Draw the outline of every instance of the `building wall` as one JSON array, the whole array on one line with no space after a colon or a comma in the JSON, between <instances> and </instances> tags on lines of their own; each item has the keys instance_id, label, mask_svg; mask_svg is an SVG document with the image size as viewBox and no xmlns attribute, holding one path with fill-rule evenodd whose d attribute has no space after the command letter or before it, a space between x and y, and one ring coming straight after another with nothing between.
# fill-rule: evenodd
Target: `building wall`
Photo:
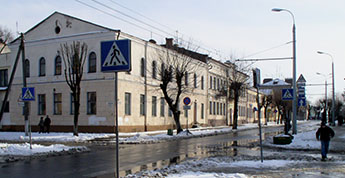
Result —
<instances>
[{"instance_id":1,"label":"building wall","mask_svg":"<svg viewBox=\"0 0 345 178\"><path fill-rule=\"evenodd\" d=\"M62 75L55 75L55 58L61 54L60 45L66 43L70 44L74 41L85 42L88 46L88 55L92 52L96 53L97 68L95 73L89 73L88 68L88 57L84 65L83 80L81 84L81 102L79 120L79 132L114 132L115 122L115 90L114 74L101 72L100 42L117 39L131 39L131 48L132 70L128 72L118 72L118 121L121 132L133 132L174 128L174 122L168 111L168 106L165 101L164 116L161 116L161 104L160 100L163 95L159 87L159 72L157 72L157 79L152 78L152 64L155 60L159 70L162 62L161 57L174 51L150 42L122 33L118 37L118 31L104 28L57 13L49 17L26 34L25 55L30 62L30 75L27 79L27 87L35 87L36 100L30 102L30 113L29 117L35 131L40 118L49 115L52 120L52 131L72 131L73 121L73 116L71 112L71 92L65 81L64 66L62 61ZM232 105L225 95L219 95L226 84L228 76L226 72L230 67L211 58L208 64L197 59L192 61L192 66L189 70L188 79L189 92L183 93L179 102L181 114L180 121L183 127L190 127L195 124L207 126L230 125L233 111ZM23 130L24 121L23 110L21 103L21 89L23 85L22 68L18 67L10 95L10 114L5 117L2 123L4 130ZM96 114L88 114L87 92L96 92ZM11 63L1 63L0 69L12 66L19 46L19 39L11 47ZM62 94L62 114L54 114L54 94ZM38 95L45 95L46 112L39 114L39 108ZM183 106L183 98L188 96L192 101L187 118ZM39 61L43 56L45 60L46 76L39 76ZM125 93L129 93L131 97L130 104L130 114L125 114ZM145 114L140 114L140 95L145 95ZM146 65L145 76L141 76L141 62L143 58ZM249 104L254 105L254 101L241 100L241 105L247 108ZM243 123L253 122L253 118L246 117L240 118ZM153 97L156 97L156 115L153 114ZM178 60L183 60L184 56L179 54ZM58 24L60 31L56 33L56 24ZM18 66L23 66L20 59ZM193 85L196 78L196 87ZM210 83L211 77L213 84Z\"/></svg>"}]
</instances>

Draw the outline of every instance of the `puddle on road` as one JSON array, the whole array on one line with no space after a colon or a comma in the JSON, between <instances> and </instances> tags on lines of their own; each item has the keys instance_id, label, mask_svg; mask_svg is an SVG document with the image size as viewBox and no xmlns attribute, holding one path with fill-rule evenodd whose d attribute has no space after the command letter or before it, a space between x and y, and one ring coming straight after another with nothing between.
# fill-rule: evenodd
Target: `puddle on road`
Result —
<instances>
[{"instance_id":1,"label":"puddle on road","mask_svg":"<svg viewBox=\"0 0 345 178\"><path fill-rule=\"evenodd\" d=\"M259 154L259 148L256 147L250 148L247 147L257 141L257 139L252 140L244 140L234 141L216 144L214 145L198 146L196 151L188 152L187 154L183 154L178 156L167 159L162 160L144 165L137 166L132 168L128 170L124 170L120 171L120 176L122 177L130 174L134 174L143 171L158 169L173 165L178 164L189 159L198 159L215 156L225 156L234 157L246 154L246 155L251 154Z\"/></svg>"}]
</instances>

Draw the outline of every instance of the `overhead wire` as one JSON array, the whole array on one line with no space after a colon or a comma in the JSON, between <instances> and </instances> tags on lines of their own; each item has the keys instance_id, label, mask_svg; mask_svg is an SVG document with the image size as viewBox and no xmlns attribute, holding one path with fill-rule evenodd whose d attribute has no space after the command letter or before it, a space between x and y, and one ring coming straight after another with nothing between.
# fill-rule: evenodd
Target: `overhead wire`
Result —
<instances>
[{"instance_id":1,"label":"overhead wire","mask_svg":"<svg viewBox=\"0 0 345 178\"><path fill-rule=\"evenodd\" d=\"M86 3L79 0L75 0L75 1L88 7L103 13L112 17L120 20L130 24L144 30L155 34L163 38L166 38L166 36L153 31L148 29L144 27L129 21L114 15L113 14L100 9L90 5ZM174 36L174 35L170 33L160 29L143 21L131 16L126 14L126 13L120 11L106 5L95 0L91 0L94 2L98 4L111 10L121 14L121 15L126 16L126 17L146 25L154 29L170 36ZM215 49L211 50L201 46L201 45L194 44L189 42L189 44L195 47L196 48L201 49L208 53L208 54L212 54L213 53L220 56L219 53L219 49L218 51ZM183 41L187 41L182 38L179 38L179 40ZM124 8L126 7L124 6L123 6ZM215 52L212 51L214 50Z\"/></svg>"},{"instance_id":2,"label":"overhead wire","mask_svg":"<svg viewBox=\"0 0 345 178\"><path fill-rule=\"evenodd\" d=\"M163 35L153 32L152 31L145 28L141 26L131 22L127 20L121 18L110 13L100 9L92 6L79 0L75 0L75 1L88 7L103 13L115 18L119 19L120 20L130 24L138 28L142 29L146 31L151 32L159 36L164 37Z\"/></svg>"}]
</instances>

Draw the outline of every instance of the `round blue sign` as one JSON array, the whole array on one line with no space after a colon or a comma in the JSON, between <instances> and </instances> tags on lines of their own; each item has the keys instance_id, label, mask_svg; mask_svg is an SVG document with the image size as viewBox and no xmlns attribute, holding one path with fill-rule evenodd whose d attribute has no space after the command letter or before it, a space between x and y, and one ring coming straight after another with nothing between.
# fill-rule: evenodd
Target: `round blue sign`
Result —
<instances>
[{"instance_id":1,"label":"round blue sign","mask_svg":"<svg viewBox=\"0 0 345 178\"><path fill-rule=\"evenodd\" d=\"M185 105L189 105L191 103L191 99L189 97L185 97L183 100L183 101Z\"/></svg>"}]
</instances>

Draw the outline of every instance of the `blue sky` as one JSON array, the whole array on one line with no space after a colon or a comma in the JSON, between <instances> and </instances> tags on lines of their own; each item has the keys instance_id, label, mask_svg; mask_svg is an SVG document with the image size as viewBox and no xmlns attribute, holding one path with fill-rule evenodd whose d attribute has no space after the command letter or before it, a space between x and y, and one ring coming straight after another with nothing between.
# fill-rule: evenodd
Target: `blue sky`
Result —
<instances>
[{"instance_id":1,"label":"blue sky","mask_svg":"<svg viewBox=\"0 0 345 178\"><path fill-rule=\"evenodd\" d=\"M271 12L272 8L277 7L290 10L295 15L297 34L297 77L302 73L309 84L324 84L325 77L316 75L316 71L326 75L331 73L331 57L315 53L319 50L332 54L335 65L335 84L337 93L343 92L345 87L345 61L344 45L345 37L345 1L341 0L326 1L322 0L200 0L176 0L172 1L152 0L96 0L113 8L146 22L172 34L176 35L176 29L179 37L183 37L187 41L191 41L200 47L220 51L221 57L210 54L219 59L227 59L231 56L238 58L257 58L288 57L292 55L292 43L283 45L292 40L292 19L289 13L283 12ZM62 0L58 1L44 0L32 0L28 1L20 0L11 1L5 0L0 0L3 7L2 12L6 18L2 18L0 25L10 28L14 33L16 29L16 22L18 22L18 31L25 32L55 11L64 13L101 25L120 30L146 40L153 38L159 43L164 43L164 37L173 37L165 34L159 35L152 33L153 29L123 16L100 5L91 0L84 0L83 2L111 13L115 16L122 18L145 27L146 30L139 28L86 6L73 0ZM254 62L253 67L261 68L261 78L286 78L292 76L292 61ZM320 98L324 92L324 86L312 87L307 86L307 96L309 100L314 101ZM115 3L120 4L156 21L166 26L161 26L123 8ZM277 46L281 46L262 53L256 53ZM328 83L331 83L331 78L327 77ZM330 85L327 91L331 91Z\"/></svg>"}]
</instances>

